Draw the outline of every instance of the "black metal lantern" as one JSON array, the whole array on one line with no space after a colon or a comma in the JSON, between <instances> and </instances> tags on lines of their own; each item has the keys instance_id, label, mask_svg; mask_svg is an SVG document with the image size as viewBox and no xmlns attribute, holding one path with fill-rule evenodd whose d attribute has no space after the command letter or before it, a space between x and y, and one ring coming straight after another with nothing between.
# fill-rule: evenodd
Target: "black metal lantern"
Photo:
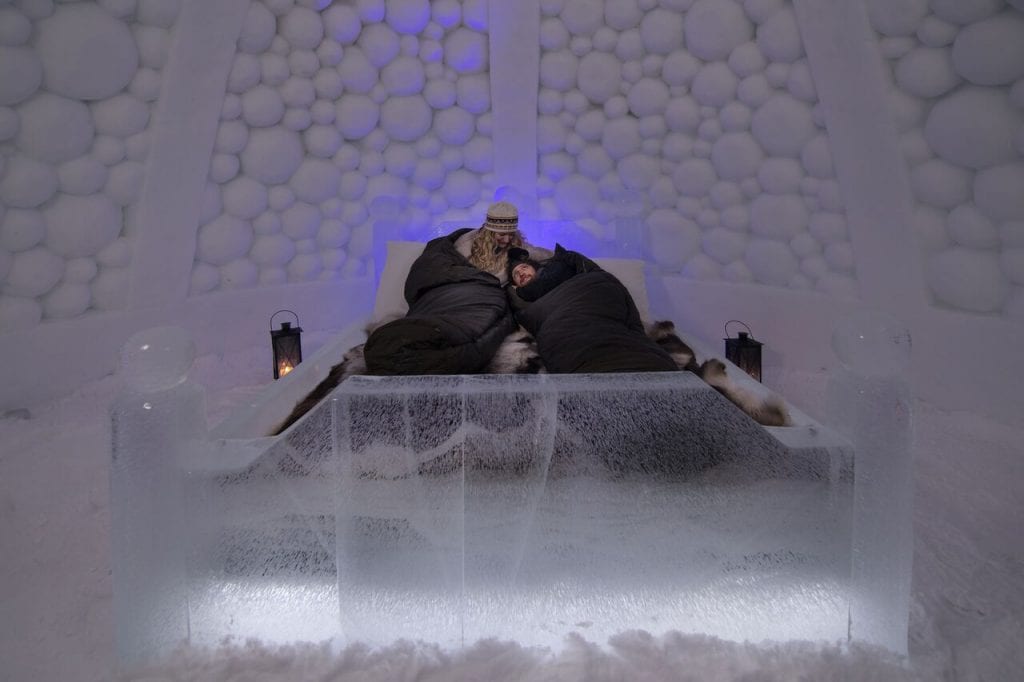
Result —
<instances>
[{"instance_id":1,"label":"black metal lantern","mask_svg":"<svg viewBox=\"0 0 1024 682\"><path fill-rule=\"evenodd\" d=\"M740 320L729 320L725 326L725 355L728 360L760 382L762 378L762 343L753 338L749 327ZM737 323L746 327L746 332L738 332L737 337L733 338L729 336L729 326L733 323Z\"/></svg>"},{"instance_id":2,"label":"black metal lantern","mask_svg":"<svg viewBox=\"0 0 1024 682\"><path fill-rule=\"evenodd\" d=\"M273 371L275 380L289 373L302 361L301 338L302 329L298 325L298 316L291 310L279 310L270 318L273 356ZM279 313L289 313L295 317L295 327L289 322L282 322L278 330L273 329L274 319Z\"/></svg>"}]
</instances>

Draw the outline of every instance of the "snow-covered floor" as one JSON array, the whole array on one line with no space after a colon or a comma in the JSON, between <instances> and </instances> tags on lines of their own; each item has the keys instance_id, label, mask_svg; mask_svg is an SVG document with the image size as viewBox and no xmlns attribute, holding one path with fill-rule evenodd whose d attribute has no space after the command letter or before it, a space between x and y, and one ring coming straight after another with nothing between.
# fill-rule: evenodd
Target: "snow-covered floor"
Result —
<instances>
[{"instance_id":1,"label":"snow-covered floor","mask_svg":"<svg viewBox=\"0 0 1024 682\"><path fill-rule=\"evenodd\" d=\"M915 554L909 665L902 666L877 652L804 642L740 644L703 637L622 632L607 643L574 638L558 653L509 642L484 641L459 653L402 641L380 650L354 646L340 652L315 643L276 648L241 642L213 651L185 651L149 671L113 672L110 562L107 407L119 388L117 378L109 377L33 411L30 419L11 416L0 420L0 680L390 680L394 679L569 680L920 680L1007 681L1024 679L1024 457L1024 428L1007 426L970 413L948 413L923 403L917 404ZM209 417L214 424L242 400L260 390L268 364L264 348L225 356L199 357L192 374L207 387ZM784 395L813 415L822 391L822 376L791 373L776 382Z\"/></svg>"}]
</instances>

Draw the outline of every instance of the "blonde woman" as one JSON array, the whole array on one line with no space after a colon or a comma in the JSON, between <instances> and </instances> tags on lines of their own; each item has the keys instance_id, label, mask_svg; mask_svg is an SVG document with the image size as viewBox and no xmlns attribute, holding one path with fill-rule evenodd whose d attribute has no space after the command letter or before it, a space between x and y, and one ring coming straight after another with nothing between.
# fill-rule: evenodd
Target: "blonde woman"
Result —
<instances>
[{"instance_id":1,"label":"blonde woman","mask_svg":"<svg viewBox=\"0 0 1024 682\"><path fill-rule=\"evenodd\" d=\"M514 204L503 201L489 205L485 221L480 228L470 231L459 237L455 243L455 248L475 266L499 279L503 287L508 281L507 265L509 248L521 248L527 250L531 258L538 260L549 258L553 253L545 249L531 245L524 241L518 227L518 211Z\"/></svg>"}]
</instances>

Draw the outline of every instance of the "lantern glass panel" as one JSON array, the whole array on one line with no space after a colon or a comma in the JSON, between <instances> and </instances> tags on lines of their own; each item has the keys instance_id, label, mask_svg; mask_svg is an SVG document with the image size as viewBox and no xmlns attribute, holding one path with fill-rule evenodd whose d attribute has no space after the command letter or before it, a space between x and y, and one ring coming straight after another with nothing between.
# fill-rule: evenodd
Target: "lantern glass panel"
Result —
<instances>
[{"instance_id":1,"label":"lantern glass panel","mask_svg":"<svg viewBox=\"0 0 1024 682\"><path fill-rule=\"evenodd\" d=\"M281 324L281 329L271 331L273 352L274 378L276 379L289 373L302 361L301 340L301 328L292 328L290 323L285 322Z\"/></svg>"},{"instance_id":2,"label":"lantern glass panel","mask_svg":"<svg viewBox=\"0 0 1024 682\"><path fill-rule=\"evenodd\" d=\"M762 356L762 344L752 338L746 332L740 332L737 338L725 338L726 345L725 350L726 358L758 381L762 380L761 360Z\"/></svg>"}]
</instances>

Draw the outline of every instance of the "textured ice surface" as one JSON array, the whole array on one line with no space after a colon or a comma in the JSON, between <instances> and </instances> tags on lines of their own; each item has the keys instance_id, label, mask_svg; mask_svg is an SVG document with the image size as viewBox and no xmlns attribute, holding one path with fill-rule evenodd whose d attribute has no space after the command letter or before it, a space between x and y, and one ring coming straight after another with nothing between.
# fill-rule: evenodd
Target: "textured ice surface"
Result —
<instances>
[{"instance_id":1,"label":"textured ice surface","mask_svg":"<svg viewBox=\"0 0 1024 682\"><path fill-rule=\"evenodd\" d=\"M780 430L763 430L691 374L656 375L363 378L351 380L280 438L196 442L203 429L193 416L202 398L187 384L124 395L115 408L114 525L125 530L115 549L119 640L123 657L148 657L182 640L211 645L228 636L284 642L335 637L381 644L405 636L454 646L491 635L558 647L564 634L578 629L599 640L626 627L710 633L734 639L795 638L838 640L846 637L849 604L852 484L850 452L828 433L806 425Z\"/></svg>"},{"instance_id":2,"label":"textured ice surface","mask_svg":"<svg viewBox=\"0 0 1024 682\"><path fill-rule=\"evenodd\" d=\"M729 638L793 637L834 640L845 637L849 602L851 473L846 451L813 447L814 436L803 447L787 448L690 374L579 377L358 378L339 389L336 422L342 494L338 517L338 585L343 630L348 636L380 644L401 637L428 639L450 645L492 636L557 647L564 633L580 628L599 639L620 627L712 633Z\"/></svg>"},{"instance_id":3,"label":"textured ice surface","mask_svg":"<svg viewBox=\"0 0 1024 682\"><path fill-rule=\"evenodd\" d=\"M905 653L909 611L913 546L912 508L913 466L910 453L913 435L912 402L908 379L911 339L906 327L888 315L875 312L857 312L836 325L831 343L842 365L829 379L828 401L831 421L851 440L857 453L853 514L853 563L850 629L852 637Z\"/></svg>"}]
</instances>

